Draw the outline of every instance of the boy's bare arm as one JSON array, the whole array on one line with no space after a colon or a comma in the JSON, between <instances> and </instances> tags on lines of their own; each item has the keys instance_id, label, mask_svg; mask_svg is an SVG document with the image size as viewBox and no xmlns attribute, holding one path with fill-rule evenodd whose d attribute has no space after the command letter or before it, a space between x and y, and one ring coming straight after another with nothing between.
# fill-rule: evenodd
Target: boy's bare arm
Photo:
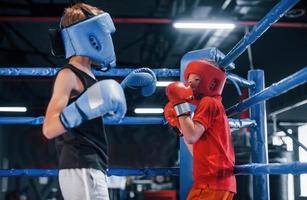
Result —
<instances>
[{"instance_id":1,"label":"boy's bare arm","mask_svg":"<svg viewBox=\"0 0 307 200\"><path fill-rule=\"evenodd\" d=\"M76 77L69 69L65 69L60 72L59 73L54 84L54 87L52 96L47 109L43 126L43 134L44 134L46 138L51 139L58 136L62 134L66 131L61 122L59 118L60 114L67 105L69 100L71 91L75 87L76 83Z\"/></svg>"},{"instance_id":2,"label":"boy's bare arm","mask_svg":"<svg viewBox=\"0 0 307 200\"><path fill-rule=\"evenodd\" d=\"M190 116L180 116L179 119L180 124L182 132L186 142L189 144L194 144L201 136L204 132L205 131L205 127L201 124L197 122L193 122Z\"/></svg>"}]
</instances>

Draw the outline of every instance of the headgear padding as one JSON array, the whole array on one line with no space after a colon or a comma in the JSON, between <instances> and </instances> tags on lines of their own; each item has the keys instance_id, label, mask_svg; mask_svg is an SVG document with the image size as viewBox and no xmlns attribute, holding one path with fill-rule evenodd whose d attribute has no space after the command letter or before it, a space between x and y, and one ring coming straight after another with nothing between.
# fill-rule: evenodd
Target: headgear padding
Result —
<instances>
[{"instance_id":1,"label":"headgear padding","mask_svg":"<svg viewBox=\"0 0 307 200\"><path fill-rule=\"evenodd\" d=\"M226 75L224 71L213 64L205 60L194 60L190 62L189 62L184 72L184 80L187 82L190 74L195 74L199 75L201 79L197 89L198 90L196 91L205 96L214 96L221 95L226 81Z\"/></svg>"},{"instance_id":2,"label":"headgear padding","mask_svg":"<svg viewBox=\"0 0 307 200\"><path fill-rule=\"evenodd\" d=\"M96 68L94 69L105 71L111 68L116 66L116 60L111 34L116 31L112 19L108 13L103 13L98 15L94 15L86 13L85 14L88 18L84 19L86 20L79 21L66 27L58 29L49 29L49 36L51 40L51 51L54 56L58 56L68 58L78 55L79 56L84 56L90 58L94 63L91 64ZM85 13L87 11L81 10Z\"/></svg>"},{"instance_id":3,"label":"headgear padding","mask_svg":"<svg viewBox=\"0 0 307 200\"><path fill-rule=\"evenodd\" d=\"M102 68L107 68L116 66L116 59L112 40L111 33L115 32L115 28L111 18L108 13L103 13L71 25L62 29L61 32L65 50L65 57L68 58L75 55L84 56L88 57Z\"/></svg>"}]
</instances>

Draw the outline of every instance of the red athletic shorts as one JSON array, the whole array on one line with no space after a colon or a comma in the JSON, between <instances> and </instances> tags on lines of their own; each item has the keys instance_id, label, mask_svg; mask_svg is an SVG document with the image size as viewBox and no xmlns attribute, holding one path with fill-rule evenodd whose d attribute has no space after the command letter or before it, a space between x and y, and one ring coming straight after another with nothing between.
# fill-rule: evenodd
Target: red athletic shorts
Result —
<instances>
[{"instance_id":1,"label":"red athletic shorts","mask_svg":"<svg viewBox=\"0 0 307 200\"><path fill-rule=\"evenodd\" d=\"M215 190L209 189L207 186L205 189L195 188L192 187L192 188L188 196L187 200L232 200L235 194L234 193L229 191Z\"/></svg>"}]
</instances>

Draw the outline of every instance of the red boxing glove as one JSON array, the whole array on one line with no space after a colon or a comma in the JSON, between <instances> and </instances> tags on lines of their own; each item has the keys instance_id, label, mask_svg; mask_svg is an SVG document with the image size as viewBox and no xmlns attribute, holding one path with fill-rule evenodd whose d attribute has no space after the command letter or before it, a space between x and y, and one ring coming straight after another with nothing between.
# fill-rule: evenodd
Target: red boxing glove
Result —
<instances>
[{"instance_id":1,"label":"red boxing glove","mask_svg":"<svg viewBox=\"0 0 307 200\"><path fill-rule=\"evenodd\" d=\"M184 83L180 82L176 82L169 84L166 88L166 94L170 102L174 105L190 101L193 97L193 92L191 87L190 86L186 86Z\"/></svg>"},{"instance_id":2,"label":"red boxing glove","mask_svg":"<svg viewBox=\"0 0 307 200\"><path fill-rule=\"evenodd\" d=\"M172 104L173 103L168 102L164 108L164 116L165 118L171 126L180 128L179 120L178 119L176 113Z\"/></svg>"},{"instance_id":3,"label":"red boxing glove","mask_svg":"<svg viewBox=\"0 0 307 200\"><path fill-rule=\"evenodd\" d=\"M182 82L174 82L167 86L166 90L166 94L171 104L172 103L173 104L176 114L177 117L184 115L189 115L191 110L189 105L187 102L191 101L193 98L193 92L191 87L189 86L184 85Z\"/></svg>"},{"instance_id":4,"label":"red boxing glove","mask_svg":"<svg viewBox=\"0 0 307 200\"><path fill-rule=\"evenodd\" d=\"M180 136L182 136L182 133L180 131L180 127L179 118L178 120L177 115L172 104L173 103L168 102L164 108L164 116L165 118L168 122L174 129L176 133Z\"/></svg>"}]
</instances>

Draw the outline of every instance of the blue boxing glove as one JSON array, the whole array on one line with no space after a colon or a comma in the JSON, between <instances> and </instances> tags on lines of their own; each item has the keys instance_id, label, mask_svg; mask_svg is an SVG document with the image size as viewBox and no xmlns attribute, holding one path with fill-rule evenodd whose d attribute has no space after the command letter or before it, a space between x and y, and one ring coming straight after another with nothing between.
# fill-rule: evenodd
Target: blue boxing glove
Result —
<instances>
[{"instance_id":1,"label":"blue boxing glove","mask_svg":"<svg viewBox=\"0 0 307 200\"><path fill-rule=\"evenodd\" d=\"M122 88L124 88L128 87L132 89L141 89L141 92L143 96L148 96L152 95L155 91L156 89L156 85L157 79L155 74L151 69L147 68L138 68L140 69L133 70L121 83Z\"/></svg>"},{"instance_id":2,"label":"blue boxing glove","mask_svg":"<svg viewBox=\"0 0 307 200\"><path fill-rule=\"evenodd\" d=\"M82 122L112 113L112 115L104 116L109 119L113 121L117 121L121 120L124 116L127 109L125 97L122 87L114 80L103 80L96 83L87 89L76 101L72 103L64 109L60 115L60 119L64 127L67 129L75 127L81 124Z\"/></svg>"}]
</instances>

